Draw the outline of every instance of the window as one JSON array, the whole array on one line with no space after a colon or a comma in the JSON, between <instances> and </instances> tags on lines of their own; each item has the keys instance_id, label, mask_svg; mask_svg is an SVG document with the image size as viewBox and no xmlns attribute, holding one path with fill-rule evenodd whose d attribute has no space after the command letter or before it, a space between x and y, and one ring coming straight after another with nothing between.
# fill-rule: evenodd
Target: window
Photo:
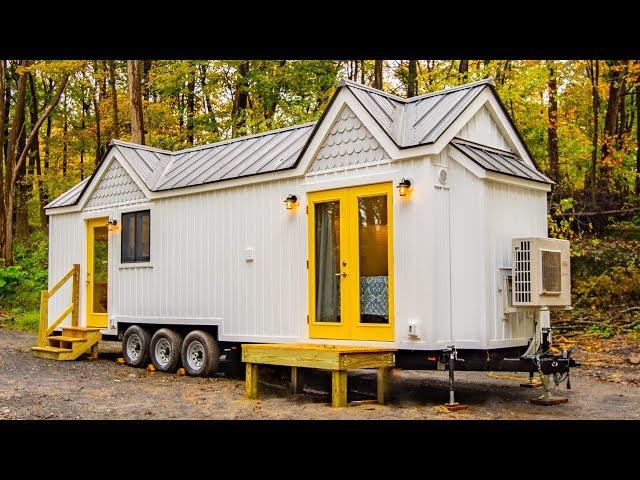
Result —
<instances>
[{"instance_id":1,"label":"window","mask_svg":"<svg viewBox=\"0 0 640 480\"><path fill-rule=\"evenodd\" d=\"M150 262L150 210L125 213L122 214L121 257L121 262L125 263L146 262Z\"/></svg>"}]
</instances>

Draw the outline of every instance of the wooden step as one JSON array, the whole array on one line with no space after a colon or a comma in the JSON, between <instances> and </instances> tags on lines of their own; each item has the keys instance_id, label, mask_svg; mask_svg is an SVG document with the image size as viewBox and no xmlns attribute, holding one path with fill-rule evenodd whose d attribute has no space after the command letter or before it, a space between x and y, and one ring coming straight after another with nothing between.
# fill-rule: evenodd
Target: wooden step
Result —
<instances>
[{"instance_id":1,"label":"wooden step","mask_svg":"<svg viewBox=\"0 0 640 480\"><path fill-rule=\"evenodd\" d=\"M67 326L63 326L62 328L64 332L64 330L80 332L86 332L99 331L102 329L98 327L85 327Z\"/></svg>"},{"instance_id":2,"label":"wooden step","mask_svg":"<svg viewBox=\"0 0 640 480\"><path fill-rule=\"evenodd\" d=\"M86 337L78 337L64 336L60 335L62 336L50 336L46 338L50 341L67 342L79 342L86 341Z\"/></svg>"},{"instance_id":3,"label":"wooden step","mask_svg":"<svg viewBox=\"0 0 640 480\"><path fill-rule=\"evenodd\" d=\"M95 332L99 332L100 328L87 327L83 327L63 326L62 329L62 336L74 337L79 338L86 338L89 333Z\"/></svg>"},{"instance_id":4,"label":"wooden step","mask_svg":"<svg viewBox=\"0 0 640 480\"><path fill-rule=\"evenodd\" d=\"M32 347L30 348L34 351L42 352L57 353L67 353L72 352L72 349L68 348L64 348L48 346L44 346L46 347Z\"/></svg>"}]
</instances>

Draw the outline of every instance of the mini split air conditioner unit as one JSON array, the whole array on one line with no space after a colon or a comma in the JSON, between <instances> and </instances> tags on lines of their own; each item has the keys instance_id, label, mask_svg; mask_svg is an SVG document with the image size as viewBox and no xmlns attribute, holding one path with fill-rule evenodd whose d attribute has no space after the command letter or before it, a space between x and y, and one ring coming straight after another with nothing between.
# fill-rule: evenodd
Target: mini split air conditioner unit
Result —
<instances>
[{"instance_id":1,"label":"mini split air conditioner unit","mask_svg":"<svg viewBox=\"0 0 640 480\"><path fill-rule=\"evenodd\" d=\"M571 305L570 263L570 241L564 240L538 237L512 238L512 303L514 307L563 307Z\"/></svg>"}]
</instances>

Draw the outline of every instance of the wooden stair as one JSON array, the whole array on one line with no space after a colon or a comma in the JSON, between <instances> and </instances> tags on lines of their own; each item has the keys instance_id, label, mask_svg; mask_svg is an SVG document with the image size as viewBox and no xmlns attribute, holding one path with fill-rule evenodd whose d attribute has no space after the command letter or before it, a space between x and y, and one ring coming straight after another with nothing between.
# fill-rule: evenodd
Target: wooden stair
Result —
<instances>
[{"instance_id":1,"label":"wooden stair","mask_svg":"<svg viewBox=\"0 0 640 480\"><path fill-rule=\"evenodd\" d=\"M70 326L62 326L62 335L54 335L46 337L46 345L31 347L36 357L64 361L75 360L83 354L90 353L92 358L97 358L98 354L98 343L101 339L101 333L99 328L78 327Z\"/></svg>"}]
</instances>

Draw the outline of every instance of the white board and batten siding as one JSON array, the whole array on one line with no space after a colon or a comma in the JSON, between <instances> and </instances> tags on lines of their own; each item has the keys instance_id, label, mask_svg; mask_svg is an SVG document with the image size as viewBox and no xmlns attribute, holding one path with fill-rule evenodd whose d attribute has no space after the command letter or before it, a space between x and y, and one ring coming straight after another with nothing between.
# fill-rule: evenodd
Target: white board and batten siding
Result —
<instances>
[{"instance_id":1,"label":"white board and batten siding","mask_svg":"<svg viewBox=\"0 0 640 480\"><path fill-rule=\"evenodd\" d=\"M396 160L386 151L381 138L376 138L347 104L339 110L304 172L265 180L257 174L252 182L237 186L191 192L187 188L171 196L163 195L148 198L138 178L134 179L114 156L80 212L50 214L49 282L50 286L75 263L81 263L81 324L85 323L86 219L107 216L121 220L122 212L151 209L150 263L144 264L120 264L120 233L109 233L109 327L105 333L115 333L117 323L216 325L221 341L254 342L285 342L308 341L308 295L306 194L315 191L385 182L396 184L402 178L412 179L411 195L402 199L393 188L393 237L395 346L402 349L437 350L452 344L459 348L495 348L526 345L533 332L532 320L520 312L503 319L499 268L510 266L511 238L518 236L546 236L546 192L523 183L503 183L480 177L455 159L451 145L438 152ZM503 150L513 150L503 131L485 106L454 136ZM64 288L50 301L50 322L67 306L71 287ZM299 197L299 206L291 212L285 209L282 201L291 192ZM409 336L409 321L418 323L419 337ZM441 169L447 171L446 183L439 180Z\"/></svg>"},{"instance_id":2,"label":"white board and batten siding","mask_svg":"<svg viewBox=\"0 0 640 480\"><path fill-rule=\"evenodd\" d=\"M512 149L495 120L492 117L488 108L485 106L480 109L458 133L456 136L460 138L484 145L503 150L511 151Z\"/></svg>"}]
</instances>

